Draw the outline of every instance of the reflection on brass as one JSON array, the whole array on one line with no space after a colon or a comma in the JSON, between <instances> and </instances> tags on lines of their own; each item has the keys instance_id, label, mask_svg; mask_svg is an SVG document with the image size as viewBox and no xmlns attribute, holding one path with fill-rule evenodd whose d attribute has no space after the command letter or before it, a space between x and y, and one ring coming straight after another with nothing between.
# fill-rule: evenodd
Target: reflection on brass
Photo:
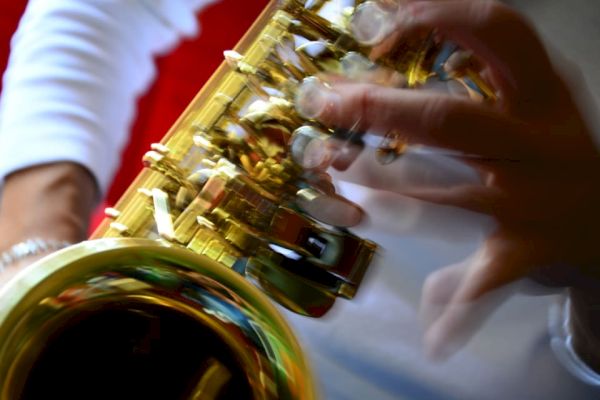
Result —
<instances>
[{"instance_id":1,"label":"reflection on brass","mask_svg":"<svg viewBox=\"0 0 600 400\"><path fill-rule=\"evenodd\" d=\"M28 274L18 276L4 288L3 306L0 310L0 398L4 400L49 398L54 399L94 398L227 399L315 399L315 390L309 369L300 347L282 316L266 297L234 271L235 265L224 268L232 259L222 255L214 261L209 257L147 239L105 239L82 242L49 257L29 269ZM223 243L217 239L213 247L209 239L205 250L214 253Z\"/></svg>"},{"instance_id":2,"label":"reflection on brass","mask_svg":"<svg viewBox=\"0 0 600 400\"><path fill-rule=\"evenodd\" d=\"M376 158L381 164L385 165L390 163L400 156L406 152L407 146L406 142L402 139L400 134L394 131L389 131L384 137L376 152Z\"/></svg>"},{"instance_id":3,"label":"reflection on brass","mask_svg":"<svg viewBox=\"0 0 600 400\"><path fill-rule=\"evenodd\" d=\"M163 238L167 240L174 240L175 236L173 226L172 215L171 217L168 195L162 190L156 188L152 190L152 194L154 210L154 217L158 234Z\"/></svg>"},{"instance_id":4,"label":"reflection on brass","mask_svg":"<svg viewBox=\"0 0 600 400\"><path fill-rule=\"evenodd\" d=\"M118 360L156 359L167 380L185 376L188 380L160 398L314 399L315 390L307 363L291 331L264 293L294 312L315 317L325 314L339 297L350 299L355 295L376 250L376 245L341 228L323 223L302 211L312 200L328 195L321 190L327 171L308 171L301 164L304 141L290 150L294 135L301 126L320 132L325 141L334 129L300 117L293 103L301 81L320 73L338 73L346 70L370 72L382 65L407 79L409 87L435 76L441 47L431 39L403 43L393 54L376 65L365 61L370 50L354 41L346 27L353 9L341 7L337 0L311 0L307 5L301 0L273 1L233 52L226 52L226 60L159 144L153 144L143 160L145 168L116 205L105 212L106 217L90 240L50 256L4 287L0 313L0 400L10 400L44 389L44 398L64 398L64 379L79 382L71 376L61 376L65 364L69 373L97 367L99 374L80 378L95 380L88 391L112 386ZM138 398L161 379L142 376L142 386L135 387L134 368L123 373L131 374L132 396ZM386 148L395 155L401 153L402 143L390 136ZM80 345L103 360L78 358ZM114 392L104 397L128 397L118 382ZM52 367L53 349L59 349L60 368ZM123 344L129 353L113 355L109 352ZM162 342L172 331L181 335ZM93 339L76 336L82 332L93 335ZM178 353L176 361L170 359L170 351ZM61 341L62 334L74 340ZM114 340L115 346L101 347ZM54 378L60 385L49 385Z\"/></svg>"},{"instance_id":5,"label":"reflection on brass","mask_svg":"<svg viewBox=\"0 0 600 400\"><path fill-rule=\"evenodd\" d=\"M216 398L226 385L231 378L231 374L225 366L217 360L211 359L207 361L208 365L202 375L197 387L192 390L191 400L199 400Z\"/></svg>"}]
</instances>

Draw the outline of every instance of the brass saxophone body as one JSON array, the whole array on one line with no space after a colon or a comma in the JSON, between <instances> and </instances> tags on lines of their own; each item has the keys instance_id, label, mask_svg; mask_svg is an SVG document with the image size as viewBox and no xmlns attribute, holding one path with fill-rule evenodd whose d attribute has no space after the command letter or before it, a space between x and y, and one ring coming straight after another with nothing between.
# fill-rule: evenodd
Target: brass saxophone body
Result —
<instances>
[{"instance_id":1,"label":"brass saxophone body","mask_svg":"<svg viewBox=\"0 0 600 400\"><path fill-rule=\"evenodd\" d=\"M346 25L361 1L322 1L273 0L259 18L160 143L154 144L143 160L145 168L116 205L106 211L106 217L90 240L57 252L32 266L0 290L0 399L63 398L310 399L316 396L315 384L307 360L288 325L266 295L292 311L317 318L331 308L337 297L353 298L376 249L376 244L313 218L302 208L303 201L326 195L315 172L303 167L292 147L303 141L302 129L313 129L327 136L337 132L300 116L294 107L294 97L302 81L323 72L341 72L349 54L366 61L367 48L354 40ZM409 84L416 85L434 75L433 66L441 50L425 40L406 47L403 58L396 60L393 68L408 76Z\"/></svg>"}]
</instances>

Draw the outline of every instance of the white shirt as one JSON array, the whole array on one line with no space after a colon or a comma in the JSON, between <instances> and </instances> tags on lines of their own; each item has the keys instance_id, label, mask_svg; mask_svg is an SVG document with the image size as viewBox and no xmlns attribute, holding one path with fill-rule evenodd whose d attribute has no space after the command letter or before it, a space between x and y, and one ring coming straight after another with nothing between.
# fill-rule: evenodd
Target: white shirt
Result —
<instances>
[{"instance_id":1,"label":"white shirt","mask_svg":"<svg viewBox=\"0 0 600 400\"><path fill-rule=\"evenodd\" d=\"M31 0L11 43L12 49L5 75L0 111L0 181L11 172L27 166L63 160L74 161L88 168L96 178L102 192L105 193L115 173L135 111L135 99L149 87L155 75L154 55L170 50L182 37L197 34L195 11L214 0Z\"/></svg>"},{"instance_id":2,"label":"white shirt","mask_svg":"<svg viewBox=\"0 0 600 400\"><path fill-rule=\"evenodd\" d=\"M468 257L490 228L490 220L472 213L424 203L342 182L340 190L370 210L371 225L358 229L358 234L371 238L383 248L355 300L340 300L325 318L312 320L285 312L307 351L324 397L330 399L586 399L597 398L598 393L574 378L558 363L548 346L547 315L550 298L515 296L497 311L464 350L444 364L433 364L422 356L417 311L421 285L426 275L435 269ZM134 114L135 98L148 88L155 74L153 56L171 49L182 37L192 35L197 31L194 12L211 1L161 0L31 0L15 37L0 107L0 177L29 165L60 160L70 160L86 166L96 177L101 189L106 190L112 178ZM471 179L466 171L447 165L447 160L441 165L430 165L429 177L442 173L461 179Z\"/></svg>"}]
</instances>

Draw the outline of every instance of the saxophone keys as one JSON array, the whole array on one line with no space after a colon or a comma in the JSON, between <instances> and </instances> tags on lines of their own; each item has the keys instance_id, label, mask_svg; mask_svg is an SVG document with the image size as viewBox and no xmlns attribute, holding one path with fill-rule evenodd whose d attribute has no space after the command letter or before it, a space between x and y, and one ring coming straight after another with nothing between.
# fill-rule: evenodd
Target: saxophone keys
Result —
<instances>
[{"instance_id":1,"label":"saxophone keys","mask_svg":"<svg viewBox=\"0 0 600 400\"><path fill-rule=\"evenodd\" d=\"M105 216L110 218L114 219L118 218L121 214L121 212L115 208L109 207L107 208L105 208L104 212Z\"/></svg>"},{"instance_id":2,"label":"saxophone keys","mask_svg":"<svg viewBox=\"0 0 600 400\"><path fill-rule=\"evenodd\" d=\"M161 154L166 156L167 155L170 153L170 148L165 145L161 143L155 143L151 144L151 149Z\"/></svg>"},{"instance_id":3,"label":"saxophone keys","mask_svg":"<svg viewBox=\"0 0 600 400\"><path fill-rule=\"evenodd\" d=\"M168 194L160 189L154 188L152 191L152 197L154 209L154 218L158 233L164 239L171 241L175 240L175 233L170 208Z\"/></svg>"},{"instance_id":4,"label":"saxophone keys","mask_svg":"<svg viewBox=\"0 0 600 400\"><path fill-rule=\"evenodd\" d=\"M194 135L192 139L194 144L195 145L209 152L220 152L220 149L214 145L213 145L209 139L202 135Z\"/></svg>"},{"instance_id":5,"label":"saxophone keys","mask_svg":"<svg viewBox=\"0 0 600 400\"><path fill-rule=\"evenodd\" d=\"M112 229L119 233L122 236L131 236L131 232L129 227L126 225L122 223L116 222L111 222L109 226Z\"/></svg>"},{"instance_id":6,"label":"saxophone keys","mask_svg":"<svg viewBox=\"0 0 600 400\"><path fill-rule=\"evenodd\" d=\"M252 164L251 163L249 156L246 154L241 154L239 157L241 163L243 168L250 174L254 174L254 168Z\"/></svg>"},{"instance_id":7,"label":"saxophone keys","mask_svg":"<svg viewBox=\"0 0 600 400\"><path fill-rule=\"evenodd\" d=\"M187 188L182 186L177 192L175 199L175 207L180 210L186 208L191 202L194 198L196 194L196 193L192 191Z\"/></svg>"}]
</instances>

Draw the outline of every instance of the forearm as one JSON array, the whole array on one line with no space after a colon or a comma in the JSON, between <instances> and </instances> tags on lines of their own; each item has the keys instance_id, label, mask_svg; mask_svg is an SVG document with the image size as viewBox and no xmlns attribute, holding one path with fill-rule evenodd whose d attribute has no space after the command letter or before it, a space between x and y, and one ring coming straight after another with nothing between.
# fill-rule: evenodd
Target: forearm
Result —
<instances>
[{"instance_id":1,"label":"forearm","mask_svg":"<svg viewBox=\"0 0 600 400\"><path fill-rule=\"evenodd\" d=\"M68 162L60 162L27 168L9 175L6 179L0 204L0 250L4 250L18 242L35 237L73 242L80 241L86 237L88 222L98 195L98 190L94 179L86 169L76 164Z\"/></svg>"},{"instance_id":2,"label":"forearm","mask_svg":"<svg viewBox=\"0 0 600 400\"><path fill-rule=\"evenodd\" d=\"M107 191L119 161L119 155L127 139L127 134L135 110L136 98L150 85L155 73L154 56L172 47L184 35L192 34L196 26L193 3L202 4L206 1L177 0L166 2L141 1L66 0L62 1L31 0L13 38L10 58L4 78L0 106L0 186L5 176L29 166L68 160L84 166L93 173L103 193Z\"/></svg>"}]
</instances>

